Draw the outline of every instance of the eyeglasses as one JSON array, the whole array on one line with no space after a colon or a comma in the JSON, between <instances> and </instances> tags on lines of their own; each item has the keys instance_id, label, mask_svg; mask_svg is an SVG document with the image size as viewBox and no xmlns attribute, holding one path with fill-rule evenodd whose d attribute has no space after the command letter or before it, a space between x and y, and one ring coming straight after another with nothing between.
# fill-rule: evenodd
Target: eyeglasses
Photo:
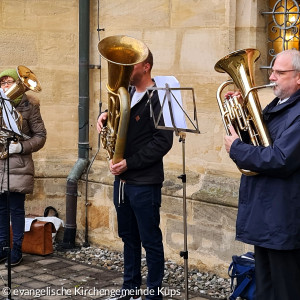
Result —
<instances>
[{"instance_id":1,"label":"eyeglasses","mask_svg":"<svg viewBox=\"0 0 300 300\"><path fill-rule=\"evenodd\" d=\"M1 86L10 85L12 85L15 81L10 80L8 81L3 81L1 82Z\"/></svg>"},{"instance_id":2,"label":"eyeglasses","mask_svg":"<svg viewBox=\"0 0 300 300\"><path fill-rule=\"evenodd\" d=\"M268 69L268 74L270 77L273 73L276 77L279 77L283 75L288 72L297 71L293 69L294 70L278 70Z\"/></svg>"}]
</instances>

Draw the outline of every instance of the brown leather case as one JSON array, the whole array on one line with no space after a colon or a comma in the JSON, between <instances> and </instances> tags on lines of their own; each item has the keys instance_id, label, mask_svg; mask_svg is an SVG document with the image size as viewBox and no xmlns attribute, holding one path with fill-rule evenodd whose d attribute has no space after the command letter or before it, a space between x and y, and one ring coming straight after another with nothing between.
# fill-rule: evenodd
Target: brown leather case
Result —
<instances>
[{"instance_id":1,"label":"brown leather case","mask_svg":"<svg viewBox=\"0 0 300 300\"><path fill-rule=\"evenodd\" d=\"M22 252L24 253L42 255L47 255L53 253L52 233L56 231L53 223L43 221L35 220L31 223L30 231L24 233L24 237L22 245Z\"/></svg>"}]
</instances>

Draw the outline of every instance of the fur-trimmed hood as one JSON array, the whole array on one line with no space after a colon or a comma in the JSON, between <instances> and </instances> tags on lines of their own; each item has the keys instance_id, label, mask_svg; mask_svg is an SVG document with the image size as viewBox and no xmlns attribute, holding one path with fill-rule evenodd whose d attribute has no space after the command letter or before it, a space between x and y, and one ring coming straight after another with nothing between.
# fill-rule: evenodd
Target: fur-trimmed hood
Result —
<instances>
[{"instance_id":1,"label":"fur-trimmed hood","mask_svg":"<svg viewBox=\"0 0 300 300\"><path fill-rule=\"evenodd\" d=\"M28 91L30 92L26 92L25 94L27 97L27 99L31 104L36 105L40 105L40 101L38 97L37 97L35 93ZM24 99L24 95L23 97L22 101Z\"/></svg>"}]
</instances>

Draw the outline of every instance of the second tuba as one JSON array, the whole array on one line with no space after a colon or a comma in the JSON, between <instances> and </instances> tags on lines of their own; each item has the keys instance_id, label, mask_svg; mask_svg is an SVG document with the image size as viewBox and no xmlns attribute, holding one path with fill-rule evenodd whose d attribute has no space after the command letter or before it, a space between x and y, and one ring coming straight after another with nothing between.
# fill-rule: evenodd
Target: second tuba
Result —
<instances>
[{"instance_id":1,"label":"second tuba","mask_svg":"<svg viewBox=\"0 0 300 300\"><path fill-rule=\"evenodd\" d=\"M10 104L4 102L6 101L1 101L0 106L0 144L3 150L0 153L0 159L7 159L7 150L6 148L7 138L14 136L16 139L16 141L21 137L25 139L31 138L22 133L22 115ZM18 78L14 84L6 91L4 93L3 97L1 96L2 100L13 100L15 99L29 90L36 92L41 92L41 85L34 73L28 68L21 65L16 68ZM14 128L12 122L14 122L16 126L20 133L20 135L15 135Z\"/></svg>"},{"instance_id":2,"label":"second tuba","mask_svg":"<svg viewBox=\"0 0 300 300\"><path fill-rule=\"evenodd\" d=\"M229 126L232 124L241 139L256 146L260 145L266 147L272 144L272 142L267 127L263 121L261 105L258 96L257 90L262 88L273 87L274 83L255 87L253 71L254 63L260 56L259 50L250 48L236 51L229 54L218 61L215 65L215 69L217 72L230 74L231 79L221 84L217 91L217 99L223 123L227 134L230 135ZM230 97L227 99L221 99L222 92L229 84L235 84L242 96L242 103L238 102L237 97ZM247 170L239 170L246 175L256 175L257 173Z\"/></svg>"},{"instance_id":3,"label":"second tuba","mask_svg":"<svg viewBox=\"0 0 300 300\"><path fill-rule=\"evenodd\" d=\"M123 158L124 154L129 120L130 112L130 97L128 90L131 75L135 64L145 61L149 53L147 46L142 42L132 37L124 35L118 35L116 36L110 36L100 41L98 45L98 49L101 56L108 61L108 82L107 86L108 96L108 113L107 124L103 129L101 135L101 140L103 147L108 152L108 158L112 160L113 164L120 162Z\"/></svg>"}]
</instances>

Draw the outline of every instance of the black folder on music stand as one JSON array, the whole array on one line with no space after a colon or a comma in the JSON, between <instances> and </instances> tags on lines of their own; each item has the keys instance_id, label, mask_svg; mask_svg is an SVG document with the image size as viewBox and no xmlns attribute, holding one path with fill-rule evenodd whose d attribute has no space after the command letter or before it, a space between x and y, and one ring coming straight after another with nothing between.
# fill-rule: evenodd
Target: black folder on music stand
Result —
<instances>
[{"instance_id":1,"label":"black folder on music stand","mask_svg":"<svg viewBox=\"0 0 300 300\"><path fill-rule=\"evenodd\" d=\"M182 152L183 174L177 177L182 180L183 186L183 219L184 241L184 250L180 252L180 256L184 258L185 300L188 300L188 261L187 238L187 227L186 204L186 185L185 162L185 140L186 132L196 133L199 134L196 106L193 88L181 88L176 78L172 76L158 76L154 78L156 86L147 89L150 105L150 111L156 128L164 130L173 130L178 137L179 135L179 142L182 142ZM182 90L188 93L192 100L193 110L193 121L183 107L183 103L181 95ZM151 102L151 96L154 91L158 92L159 97L161 104L161 109L158 116L154 116L153 108ZM164 126L160 125L162 116L164 121Z\"/></svg>"}]
</instances>

